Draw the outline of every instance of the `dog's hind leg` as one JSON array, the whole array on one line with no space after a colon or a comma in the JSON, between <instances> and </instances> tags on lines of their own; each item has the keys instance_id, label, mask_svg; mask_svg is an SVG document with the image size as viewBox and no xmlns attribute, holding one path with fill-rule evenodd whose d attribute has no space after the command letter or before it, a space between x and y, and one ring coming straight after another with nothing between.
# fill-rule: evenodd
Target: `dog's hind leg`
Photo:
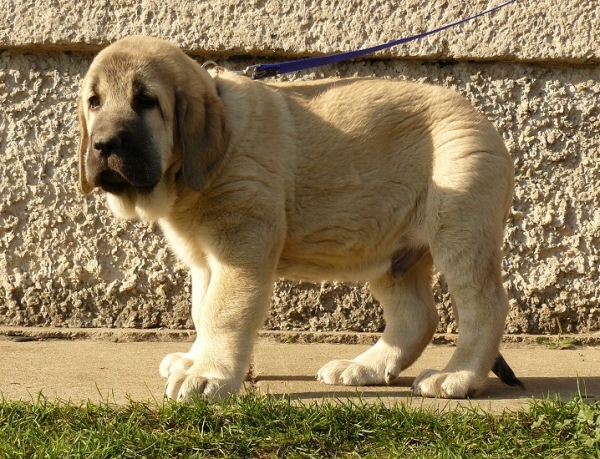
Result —
<instances>
[{"instance_id":1,"label":"dog's hind leg","mask_svg":"<svg viewBox=\"0 0 600 459\"><path fill-rule=\"evenodd\" d=\"M504 328L505 319L508 309L508 303L501 278L500 267L480 267L488 272L479 279L475 276L467 281L463 276L454 274L458 269L463 273L470 268L461 265L458 260L453 260L454 266L450 272L446 270L445 275L448 286L459 312L459 337L456 349L450 361L442 371L426 370L413 383L413 394L428 397L455 398L463 398L474 395L483 387L494 364L495 359L499 356L499 346Z\"/></svg>"},{"instance_id":2,"label":"dog's hind leg","mask_svg":"<svg viewBox=\"0 0 600 459\"><path fill-rule=\"evenodd\" d=\"M328 384L361 385L388 384L417 359L430 341L438 323L438 318L431 289L432 269L432 262L430 254L422 251L418 254L406 253L405 260L413 259L416 264L406 271L398 269L400 264L397 259L392 261L392 267L386 276L371 281L370 288L375 298L379 300L382 306L386 323L385 330L376 344L362 354L351 360L333 360L319 370L317 378Z\"/></svg>"},{"instance_id":3,"label":"dog's hind leg","mask_svg":"<svg viewBox=\"0 0 600 459\"><path fill-rule=\"evenodd\" d=\"M509 307L508 299L502 281L501 261L502 257L501 249L504 231L504 221L510 205L512 186L509 158L484 152L453 157L434 177L435 187L429 198L427 224L430 249L435 266L445 278L458 318L459 339L452 358L443 370L426 370L414 382L413 393L427 397L462 398L476 394L484 385L499 353L499 347Z\"/></svg>"}]
</instances>

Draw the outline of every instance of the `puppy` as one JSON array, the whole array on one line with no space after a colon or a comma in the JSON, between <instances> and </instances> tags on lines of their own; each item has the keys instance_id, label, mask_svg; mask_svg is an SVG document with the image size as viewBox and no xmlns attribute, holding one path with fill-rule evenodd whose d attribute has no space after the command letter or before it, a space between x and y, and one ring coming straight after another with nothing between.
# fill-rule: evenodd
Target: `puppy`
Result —
<instances>
[{"instance_id":1,"label":"puppy","mask_svg":"<svg viewBox=\"0 0 600 459\"><path fill-rule=\"evenodd\" d=\"M192 279L192 316L198 336L188 352L166 355L159 370L167 380L166 396L181 401L199 393L209 397L238 391L246 374L257 334L265 319L275 279L366 281L384 309L386 328L376 345L352 360L333 360L319 370L318 379L328 384L359 385L388 384L417 359L433 336L438 320L431 289L433 265L444 275L458 315L460 336L454 355L444 369L424 371L414 382L413 393L427 397L464 398L481 390L492 368L508 384L521 384L498 353L509 304L501 279L501 249L505 219L511 205L514 166L495 128L462 98L448 89L400 81L360 79L264 84L224 70L213 77L175 46L154 38L135 36L120 40L98 54L84 79L78 102L81 128L80 185L84 194L99 188L106 193L109 207L118 217L158 222L174 253L190 267Z\"/></svg>"}]
</instances>

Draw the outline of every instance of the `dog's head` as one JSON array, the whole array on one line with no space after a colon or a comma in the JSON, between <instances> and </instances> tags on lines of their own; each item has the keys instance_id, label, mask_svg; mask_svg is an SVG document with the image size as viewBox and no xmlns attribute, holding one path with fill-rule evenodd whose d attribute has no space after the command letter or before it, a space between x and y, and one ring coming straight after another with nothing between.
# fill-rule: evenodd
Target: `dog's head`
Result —
<instances>
[{"instance_id":1,"label":"dog's head","mask_svg":"<svg viewBox=\"0 0 600 459\"><path fill-rule=\"evenodd\" d=\"M201 192L222 160L228 143L228 129L224 106L217 92L216 83L208 73L176 47L164 41L149 37L133 36L118 41L100 52L93 62L82 83L78 104L81 137L79 151L80 187L86 195L98 187L108 193L110 208L123 217L147 217L142 208L155 206L148 214L163 213L175 199L175 181L182 175L188 187Z\"/></svg>"}]
</instances>

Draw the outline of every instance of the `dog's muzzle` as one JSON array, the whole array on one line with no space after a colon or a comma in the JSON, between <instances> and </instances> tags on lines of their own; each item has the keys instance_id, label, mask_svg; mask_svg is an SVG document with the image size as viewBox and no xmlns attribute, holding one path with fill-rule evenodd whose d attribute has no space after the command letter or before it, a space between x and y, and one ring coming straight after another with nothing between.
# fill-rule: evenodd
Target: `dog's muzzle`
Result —
<instances>
[{"instance_id":1,"label":"dog's muzzle","mask_svg":"<svg viewBox=\"0 0 600 459\"><path fill-rule=\"evenodd\" d=\"M145 136L140 139L125 130L114 134L95 137L88 152L87 163L87 172L89 181L106 192L114 194L120 194L133 190L143 193L151 192L160 180L162 173L161 167L157 157L158 153L153 151L151 144L147 141Z\"/></svg>"},{"instance_id":2,"label":"dog's muzzle","mask_svg":"<svg viewBox=\"0 0 600 459\"><path fill-rule=\"evenodd\" d=\"M98 174L94 183L104 191L109 193L118 194L123 192L132 185L127 179L118 172L110 169L106 169Z\"/></svg>"}]
</instances>

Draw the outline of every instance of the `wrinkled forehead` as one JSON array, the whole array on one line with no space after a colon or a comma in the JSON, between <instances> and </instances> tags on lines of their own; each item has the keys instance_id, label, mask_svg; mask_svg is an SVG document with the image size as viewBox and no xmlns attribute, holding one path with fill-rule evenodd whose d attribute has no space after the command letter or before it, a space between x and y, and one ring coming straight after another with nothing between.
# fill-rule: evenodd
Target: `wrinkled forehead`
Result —
<instances>
[{"instance_id":1,"label":"wrinkled forehead","mask_svg":"<svg viewBox=\"0 0 600 459\"><path fill-rule=\"evenodd\" d=\"M130 98L137 93L146 92L158 95L158 92L163 92L170 79L161 63L149 56L123 52L115 52L105 55L99 55L92 64L84 81L82 92L100 94L107 97L114 96Z\"/></svg>"}]
</instances>

